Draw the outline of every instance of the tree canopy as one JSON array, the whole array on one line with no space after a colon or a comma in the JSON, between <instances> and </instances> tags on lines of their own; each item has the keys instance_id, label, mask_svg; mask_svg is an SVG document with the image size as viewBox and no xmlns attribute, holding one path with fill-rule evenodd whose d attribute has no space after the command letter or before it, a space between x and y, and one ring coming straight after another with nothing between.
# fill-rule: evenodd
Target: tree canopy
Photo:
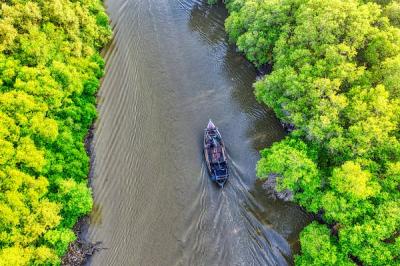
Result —
<instances>
[{"instance_id":1,"label":"tree canopy","mask_svg":"<svg viewBox=\"0 0 400 266\"><path fill-rule=\"evenodd\" d=\"M83 145L83 141L93 120L96 116L95 101L95 93L99 85L99 79L102 75L104 63L99 54L99 49L109 40L111 31L102 4L99 0L41 0L37 1L19 0L10 0L0 2L0 265L60 265L60 257L66 252L69 243L76 238L71 229L79 217L90 212L92 205L91 193L87 185L87 178L89 167L89 160Z\"/></svg>"},{"instance_id":2,"label":"tree canopy","mask_svg":"<svg viewBox=\"0 0 400 266\"><path fill-rule=\"evenodd\" d=\"M272 108L283 122L295 125L296 130L284 140L261 152L261 158L257 166L257 174L262 180L273 174L278 176L278 189L291 189L295 194L295 200L310 212L322 214L323 224L314 222L305 228L300 237L301 252L295 259L297 265L353 265L359 263L366 265L398 265L400 261L400 159L399 125L400 119L400 2L396 0L375 1L349 0L227 0L229 15L225 24L230 40L234 42L247 58L257 66L273 64L273 71L254 84L256 99Z\"/></svg>"}]
</instances>

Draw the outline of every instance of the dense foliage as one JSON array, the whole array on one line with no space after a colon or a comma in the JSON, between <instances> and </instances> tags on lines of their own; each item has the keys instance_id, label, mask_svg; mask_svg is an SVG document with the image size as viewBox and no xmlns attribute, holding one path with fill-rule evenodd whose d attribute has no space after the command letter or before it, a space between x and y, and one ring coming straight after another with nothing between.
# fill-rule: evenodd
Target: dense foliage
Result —
<instances>
[{"instance_id":1,"label":"dense foliage","mask_svg":"<svg viewBox=\"0 0 400 266\"><path fill-rule=\"evenodd\" d=\"M254 65L273 64L273 72L254 84L257 99L274 109L279 118L296 126L296 130L284 140L261 152L262 157L257 166L257 173L260 178L267 178L271 173L279 175L278 186L281 190L288 188L295 192L295 200L311 212L322 216L324 223L313 222L300 233L301 253L295 260L297 265L400 265L400 130L400 0L367 1L352 0L230 0L226 2L230 13L225 25L230 38Z\"/></svg>"},{"instance_id":2,"label":"dense foliage","mask_svg":"<svg viewBox=\"0 0 400 266\"><path fill-rule=\"evenodd\" d=\"M8 0L0 2L0 265L49 265L60 264L60 259L75 236L71 229L79 217L89 212L92 206L91 193L87 186L87 178L89 160L82 142L96 114L94 94L99 86L99 79L103 73L103 61L98 51L108 40L110 33L107 17L99 0Z\"/></svg>"}]
</instances>

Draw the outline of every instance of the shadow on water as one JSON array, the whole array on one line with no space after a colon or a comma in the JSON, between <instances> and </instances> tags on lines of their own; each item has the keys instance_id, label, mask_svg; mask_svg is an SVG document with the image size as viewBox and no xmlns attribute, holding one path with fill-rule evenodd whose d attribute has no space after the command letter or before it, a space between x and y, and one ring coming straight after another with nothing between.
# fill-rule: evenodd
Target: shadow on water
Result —
<instances>
[{"instance_id":1,"label":"shadow on water","mask_svg":"<svg viewBox=\"0 0 400 266\"><path fill-rule=\"evenodd\" d=\"M206 35L203 40L207 40L208 43L213 44L227 43L227 38L226 34L221 34L221 28L223 31L224 23L224 18L228 15L227 11L222 3L218 2L218 4L212 5L207 4L203 1L194 1L192 6L190 8L189 28L193 31Z\"/></svg>"},{"instance_id":2,"label":"shadow on water","mask_svg":"<svg viewBox=\"0 0 400 266\"><path fill-rule=\"evenodd\" d=\"M249 125L248 130L248 138L252 140L253 146L255 150L259 150L263 148L271 146L273 142L278 141L285 133L279 121L276 117L272 110L257 102L254 95L253 87L247 84L255 82L256 78L255 68L243 55L237 51L235 45L228 43L228 38L224 30L224 21L228 14L224 5L220 2L214 5L210 5L203 1L198 1L191 7L189 25L191 30L198 33L205 38L201 38L206 42L216 46L217 48L222 46L226 51L221 61L223 64L221 73L229 78L234 80L231 96L242 111L247 114L252 121ZM229 73L233 69L235 73Z\"/></svg>"}]
</instances>

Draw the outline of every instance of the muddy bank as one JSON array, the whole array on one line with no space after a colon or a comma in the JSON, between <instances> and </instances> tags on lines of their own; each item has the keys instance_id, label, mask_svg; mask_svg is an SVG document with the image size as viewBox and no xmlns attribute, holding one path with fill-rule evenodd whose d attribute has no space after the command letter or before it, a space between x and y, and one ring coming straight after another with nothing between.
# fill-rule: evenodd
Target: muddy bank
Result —
<instances>
[{"instance_id":1,"label":"muddy bank","mask_svg":"<svg viewBox=\"0 0 400 266\"><path fill-rule=\"evenodd\" d=\"M87 230L88 224L88 215L79 219L77 223L74 227L73 230L77 236L77 240L76 240L69 245L67 254L62 258L62 265L78 266L83 265L87 262L88 258L94 254L94 252L99 250L101 242L93 243L89 241L83 237L84 233L83 232Z\"/></svg>"},{"instance_id":2,"label":"muddy bank","mask_svg":"<svg viewBox=\"0 0 400 266\"><path fill-rule=\"evenodd\" d=\"M77 266L84 265L88 261L89 257L93 255L94 252L100 249L101 242L94 243L88 240L85 236L87 232L89 221L89 216L87 215L80 218L74 226L72 230L78 238L69 245L67 252L62 259L62 265L69 266ZM88 186L91 187L92 176L93 170L92 164L93 160L92 145L94 134L94 121L89 130L87 135L84 140L84 144L86 152L90 159L88 181Z\"/></svg>"}]
</instances>

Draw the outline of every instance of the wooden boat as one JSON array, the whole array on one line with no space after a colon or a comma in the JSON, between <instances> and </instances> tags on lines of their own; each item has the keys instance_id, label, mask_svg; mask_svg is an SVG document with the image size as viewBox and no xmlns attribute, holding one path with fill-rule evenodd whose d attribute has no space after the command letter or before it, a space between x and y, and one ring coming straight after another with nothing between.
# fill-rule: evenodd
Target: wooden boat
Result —
<instances>
[{"instance_id":1,"label":"wooden boat","mask_svg":"<svg viewBox=\"0 0 400 266\"><path fill-rule=\"evenodd\" d=\"M225 146L220 133L216 127L210 119L208 124L204 131L204 153L207 166L209 174L210 174L211 180L215 182L222 188L226 182L229 176Z\"/></svg>"}]
</instances>

